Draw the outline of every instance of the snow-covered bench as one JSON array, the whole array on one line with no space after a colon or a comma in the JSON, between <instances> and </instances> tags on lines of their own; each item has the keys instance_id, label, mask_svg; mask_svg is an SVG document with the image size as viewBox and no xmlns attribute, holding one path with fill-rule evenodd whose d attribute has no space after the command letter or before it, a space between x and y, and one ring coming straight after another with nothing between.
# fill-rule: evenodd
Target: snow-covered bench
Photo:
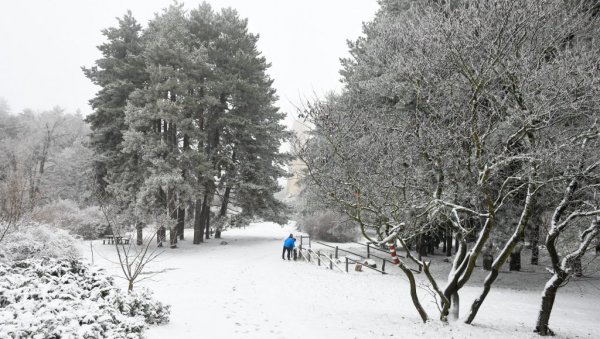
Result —
<instances>
[{"instance_id":1,"label":"snow-covered bench","mask_svg":"<svg viewBox=\"0 0 600 339\"><path fill-rule=\"evenodd\" d=\"M105 243L112 244L129 244L130 238L121 236L107 235L103 240L103 244L107 244Z\"/></svg>"}]
</instances>

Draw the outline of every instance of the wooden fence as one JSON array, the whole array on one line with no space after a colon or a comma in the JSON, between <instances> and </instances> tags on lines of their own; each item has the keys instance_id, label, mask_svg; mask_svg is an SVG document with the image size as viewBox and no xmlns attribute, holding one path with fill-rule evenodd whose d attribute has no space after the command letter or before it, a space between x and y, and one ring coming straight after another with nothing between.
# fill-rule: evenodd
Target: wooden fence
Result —
<instances>
[{"instance_id":1,"label":"wooden fence","mask_svg":"<svg viewBox=\"0 0 600 339\"><path fill-rule=\"evenodd\" d=\"M359 263L367 268L383 274L388 274L385 272L386 266L386 262L393 265L392 261L380 256L371 253L372 249L388 254L389 252L380 249L369 244L355 243L367 247L367 253L366 258L364 255L340 248L339 246L333 246L317 241L313 241L322 246L333 249L332 253L326 254L311 249L312 242L308 236L300 236L299 257L306 261L315 263L318 266L324 266L333 270L336 269L348 273L350 264L355 264ZM364 264L365 259L369 259L373 260L374 257L381 261L381 269ZM356 257L353 258L344 255L344 270L338 265L339 253L346 253ZM308 241L308 248L304 247L305 239Z\"/></svg>"}]
</instances>

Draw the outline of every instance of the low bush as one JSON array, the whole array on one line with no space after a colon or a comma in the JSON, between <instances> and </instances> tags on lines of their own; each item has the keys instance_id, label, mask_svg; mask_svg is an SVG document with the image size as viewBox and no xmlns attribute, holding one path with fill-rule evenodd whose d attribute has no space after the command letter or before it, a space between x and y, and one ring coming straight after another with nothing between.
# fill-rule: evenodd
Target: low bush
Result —
<instances>
[{"instance_id":1,"label":"low bush","mask_svg":"<svg viewBox=\"0 0 600 339\"><path fill-rule=\"evenodd\" d=\"M57 258L67 258L74 259L79 257L79 251L75 245L76 241L67 231L43 224L33 223L20 223L13 227L3 240L0 249L0 262L11 262L29 259L39 259L44 257Z\"/></svg>"},{"instance_id":2,"label":"low bush","mask_svg":"<svg viewBox=\"0 0 600 339\"><path fill-rule=\"evenodd\" d=\"M108 276L101 270L91 268L76 260L47 258L15 262L10 265L0 264L0 331L0 338L143 338L143 332L148 324L163 324L168 322L169 314L169 307L153 299L150 290L140 290L127 294L114 285L113 278Z\"/></svg>"},{"instance_id":3,"label":"low bush","mask_svg":"<svg viewBox=\"0 0 600 339\"><path fill-rule=\"evenodd\" d=\"M101 211L98 207L94 206L81 209L74 201L68 200L58 200L51 203L38 207L31 213L30 218L33 221L52 225L67 230L73 234L80 236L84 239L96 239L105 233L107 229L106 223Z\"/></svg>"}]
</instances>

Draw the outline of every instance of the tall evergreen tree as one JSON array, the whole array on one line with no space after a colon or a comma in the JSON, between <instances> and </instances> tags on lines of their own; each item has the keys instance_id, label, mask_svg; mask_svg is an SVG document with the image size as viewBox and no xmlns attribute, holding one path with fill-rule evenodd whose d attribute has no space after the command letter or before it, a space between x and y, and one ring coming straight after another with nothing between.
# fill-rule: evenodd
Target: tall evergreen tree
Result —
<instances>
[{"instance_id":1,"label":"tall evergreen tree","mask_svg":"<svg viewBox=\"0 0 600 339\"><path fill-rule=\"evenodd\" d=\"M94 111L85 118L92 130L91 144L97 154L95 174L100 187L104 189L108 183L107 172L119 173L132 170L137 164L120 152L120 145L122 141L122 131L127 129L124 112L129 96L133 91L141 87L147 82L148 78L141 53L143 49L140 34L142 29L130 11L121 18L117 18L119 26L106 29L102 32L108 41L98 47L103 57L96 61L96 66L89 68L82 67L84 74L96 85L101 87L95 97L89 101Z\"/></svg>"},{"instance_id":2,"label":"tall evergreen tree","mask_svg":"<svg viewBox=\"0 0 600 339\"><path fill-rule=\"evenodd\" d=\"M149 76L149 85L132 93L126 113L129 129L125 134L124 144L126 152L141 158L146 169L145 178L139 197L139 206L144 208L151 215L167 215L173 220L168 222L171 247L177 242L177 228L182 229L183 215L187 203L192 197L192 187L186 174L190 171L188 158L186 153L189 149L189 131L193 128L187 103L196 99L191 94L196 86L193 72L204 69L205 56L202 49L191 48L185 13L181 5L172 5L150 22L144 37L145 41L144 58Z\"/></svg>"},{"instance_id":3,"label":"tall evergreen tree","mask_svg":"<svg viewBox=\"0 0 600 339\"><path fill-rule=\"evenodd\" d=\"M187 14L182 5L174 4L155 17L141 35L136 34L139 49L135 55L135 74L140 74L144 80L134 84L118 105L105 101L116 85L110 81L101 82L102 89L96 98L98 108L92 120L95 133L104 136L103 131L126 131L119 140L97 137L97 152L109 158L115 165L109 172L110 191L117 193L162 224L167 224L171 232L171 246L175 245L177 234L182 239L186 208L194 207L194 243L199 243L210 234L211 207L218 208L217 236L226 223L231 224L227 212L232 209L246 220L256 216L281 222L285 207L272 196L279 188L276 180L284 174L283 167L288 155L279 153L280 144L288 137L280 121L285 117L274 105L277 98L270 79L266 73L269 65L257 49L258 36L248 33L246 20L240 18L235 10L225 9L216 14L206 2ZM107 111L124 119L118 127L105 120ZM97 69L85 70L93 80L100 77ZM116 165L128 162L136 165L122 169ZM119 84L118 77L107 77ZM107 62L104 58L98 61L99 65Z\"/></svg>"}]
</instances>

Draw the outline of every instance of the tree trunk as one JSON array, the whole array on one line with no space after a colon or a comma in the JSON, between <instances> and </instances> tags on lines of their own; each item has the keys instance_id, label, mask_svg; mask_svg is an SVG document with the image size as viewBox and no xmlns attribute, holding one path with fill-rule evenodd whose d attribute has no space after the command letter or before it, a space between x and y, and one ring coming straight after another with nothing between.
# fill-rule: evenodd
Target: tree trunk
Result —
<instances>
[{"instance_id":1,"label":"tree trunk","mask_svg":"<svg viewBox=\"0 0 600 339\"><path fill-rule=\"evenodd\" d=\"M422 256L427 256L428 253L427 252L428 248L427 243L427 236L422 234L419 236L418 245L418 255L419 253L418 259L421 260Z\"/></svg>"},{"instance_id":2,"label":"tree trunk","mask_svg":"<svg viewBox=\"0 0 600 339\"><path fill-rule=\"evenodd\" d=\"M207 205L206 208L205 217L204 215L205 225L205 239L210 239L210 206Z\"/></svg>"},{"instance_id":3,"label":"tree trunk","mask_svg":"<svg viewBox=\"0 0 600 339\"><path fill-rule=\"evenodd\" d=\"M509 269L511 271L520 271L521 267L521 251L520 249L516 249L510 254Z\"/></svg>"},{"instance_id":4,"label":"tree trunk","mask_svg":"<svg viewBox=\"0 0 600 339\"><path fill-rule=\"evenodd\" d=\"M223 198L221 206L219 213L219 218L225 218L227 213L228 204L231 192L231 187L226 187L225 191L223 195ZM223 223L221 222L215 231L215 238L219 239L221 236L222 227Z\"/></svg>"},{"instance_id":5,"label":"tree trunk","mask_svg":"<svg viewBox=\"0 0 600 339\"><path fill-rule=\"evenodd\" d=\"M515 252L518 253L518 265L520 270L520 253L523 247L521 242L523 238L524 231L528 223L533 201L533 194L534 188L531 178L528 184L527 196L525 201L525 205L523 209L517 226L513 234L498 255L498 257L490 267L491 271L486 278L484 282L484 289L478 298L472 303L469 314L465 322L471 324L475 317L478 311L490 290L491 286L498 276L500 268L506 261L508 254L511 258L511 265L517 264L516 258L513 263L513 256ZM493 246L490 242L486 248L491 251Z\"/></svg>"},{"instance_id":6,"label":"tree trunk","mask_svg":"<svg viewBox=\"0 0 600 339\"><path fill-rule=\"evenodd\" d=\"M554 335L554 333L550 330L549 325L549 321L553 306L555 300L556 294L561 285L564 281L564 279L560 273L555 273L547 284L542 295L542 301L537 321L535 330L538 334L543 336Z\"/></svg>"},{"instance_id":7,"label":"tree trunk","mask_svg":"<svg viewBox=\"0 0 600 339\"><path fill-rule=\"evenodd\" d=\"M433 234L427 237L426 236L427 244L427 253L432 255L435 254L435 248L436 248L438 243L440 243L437 240L438 238L436 234Z\"/></svg>"},{"instance_id":8,"label":"tree trunk","mask_svg":"<svg viewBox=\"0 0 600 339\"><path fill-rule=\"evenodd\" d=\"M458 290L451 295L451 302L450 306L449 313L455 321L459 319L460 311L460 307L459 309L460 304L460 300L458 292Z\"/></svg>"},{"instance_id":9,"label":"tree trunk","mask_svg":"<svg viewBox=\"0 0 600 339\"><path fill-rule=\"evenodd\" d=\"M491 271L492 269L493 260L493 256L491 252L487 252L487 251L483 253L483 270L487 271Z\"/></svg>"},{"instance_id":10,"label":"tree trunk","mask_svg":"<svg viewBox=\"0 0 600 339\"><path fill-rule=\"evenodd\" d=\"M485 278L484 284L484 288L480 296L476 298L471 306L470 311L464 323L471 324L475 317L478 311L490 290L493 283L496 279L499 273L498 268L492 268L490 264L491 273Z\"/></svg>"},{"instance_id":11,"label":"tree trunk","mask_svg":"<svg viewBox=\"0 0 600 339\"><path fill-rule=\"evenodd\" d=\"M452 257L452 232L449 227L446 234L446 256L450 257L451 255Z\"/></svg>"},{"instance_id":12,"label":"tree trunk","mask_svg":"<svg viewBox=\"0 0 600 339\"><path fill-rule=\"evenodd\" d=\"M573 261L573 275L576 277L582 277L583 275L583 271L582 266L581 257L575 257Z\"/></svg>"},{"instance_id":13,"label":"tree trunk","mask_svg":"<svg viewBox=\"0 0 600 339\"><path fill-rule=\"evenodd\" d=\"M177 213L177 233L179 237L179 240L184 240L185 217L185 208L178 208Z\"/></svg>"},{"instance_id":14,"label":"tree trunk","mask_svg":"<svg viewBox=\"0 0 600 339\"><path fill-rule=\"evenodd\" d=\"M457 253L459 248L459 241L458 237L455 237L454 247L455 251L455 253Z\"/></svg>"},{"instance_id":15,"label":"tree trunk","mask_svg":"<svg viewBox=\"0 0 600 339\"><path fill-rule=\"evenodd\" d=\"M199 244L203 242L203 236L202 211L202 200L200 199L196 199L194 209L194 235L193 244ZM206 197L206 192L204 196Z\"/></svg>"},{"instance_id":16,"label":"tree trunk","mask_svg":"<svg viewBox=\"0 0 600 339\"><path fill-rule=\"evenodd\" d=\"M169 222L169 240L170 248L177 248L177 214L178 208L177 210L176 205L177 193L173 189L169 188L167 190L167 210L171 219Z\"/></svg>"},{"instance_id":17,"label":"tree trunk","mask_svg":"<svg viewBox=\"0 0 600 339\"><path fill-rule=\"evenodd\" d=\"M176 227L169 227L170 249L171 248L177 248L177 231Z\"/></svg>"},{"instance_id":18,"label":"tree trunk","mask_svg":"<svg viewBox=\"0 0 600 339\"><path fill-rule=\"evenodd\" d=\"M410 287L410 293L412 301L423 322L426 323L428 319L428 315L420 303L417 293L416 288L416 283L414 277L414 275L411 270L406 267L401 263L398 265L406 275L409 281Z\"/></svg>"},{"instance_id":19,"label":"tree trunk","mask_svg":"<svg viewBox=\"0 0 600 339\"><path fill-rule=\"evenodd\" d=\"M447 251L447 231L448 230L444 231L444 237L442 243L442 253L446 253Z\"/></svg>"},{"instance_id":20,"label":"tree trunk","mask_svg":"<svg viewBox=\"0 0 600 339\"><path fill-rule=\"evenodd\" d=\"M163 246L162 244L165 240L166 242L166 230L164 226L161 226L157 231L157 247L161 247Z\"/></svg>"},{"instance_id":21,"label":"tree trunk","mask_svg":"<svg viewBox=\"0 0 600 339\"><path fill-rule=\"evenodd\" d=\"M531 265L538 265L539 261L539 228L540 226L536 219L536 221L537 222L533 223L532 228L530 234L531 258L531 262L530 260Z\"/></svg>"},{"instance_id":22,"label":"tree trunk","mask_svg":"<svg viewBox=\"0 0 600 339\"><path fill-rule=\"evenodd\" d=\"M138 222L136 226L137 233L136 244L139 246L143 245L143 228L144 224L140 222Z\"/></svg>"}]
</instances>

